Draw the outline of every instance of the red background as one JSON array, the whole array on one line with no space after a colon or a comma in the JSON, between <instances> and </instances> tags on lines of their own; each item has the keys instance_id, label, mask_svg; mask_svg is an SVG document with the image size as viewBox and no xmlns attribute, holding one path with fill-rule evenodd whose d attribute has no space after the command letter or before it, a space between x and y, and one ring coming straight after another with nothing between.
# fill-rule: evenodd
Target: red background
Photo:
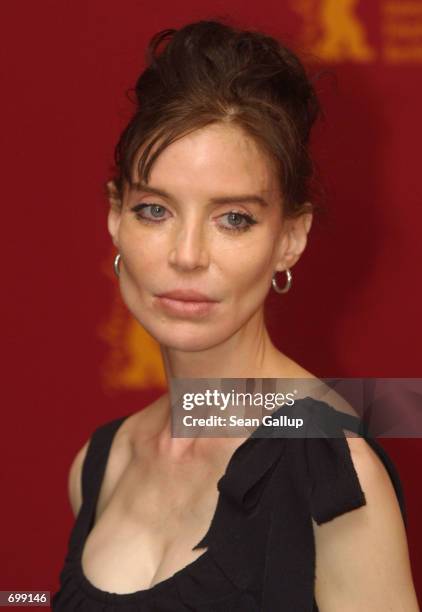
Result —
<instances>
[{"instance_id":1,"label":"red background","mask_svg":"<svg viewBox=\"0 0 422 612\"><path fill-rule=\"evenodd\" d=\"M5 339L2 426L2 548L0 589L56 590L73 518L67 496L67 476L71 459L97 425L140 408L162 391L158 388L108 392L101 383L100 366L109 348L98 333L98 322L107 318L117 287L101 270L113 251L106 227L107 202L102 191L112 159L112 148L132 109L124 94L142 69L145 44L155 31L203 18L228 15L244 27L255 27L303 45L303 18L286 2L261 1L248 6L241 0L189 3L89 0L27 2L2 7L3 89L2 272ZM383 2L359 3L355 11L376 54L370 63L346 59L324 63L336 74L336 80L325 79L320 93L327 118L315 131L314 152L326 191L326 215L314 223L308 248L293 272L293 289L286 297L271 293L268 303L273 337L280 349L319 376L422 377L421 332L422 293L420 287L421 201L420 160L422 91L421 58L395 62L386 58ZM408 507L410 553L417 592L422 601L422 557L420 469L421 439L381 440L400 471Z\"/></svg>"}]
</instances>

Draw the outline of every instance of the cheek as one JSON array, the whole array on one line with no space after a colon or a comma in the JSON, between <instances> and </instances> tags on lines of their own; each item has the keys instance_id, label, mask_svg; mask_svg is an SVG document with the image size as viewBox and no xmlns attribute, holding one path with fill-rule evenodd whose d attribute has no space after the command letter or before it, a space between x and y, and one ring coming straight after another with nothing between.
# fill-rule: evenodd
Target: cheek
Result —
<instances>
[{"instance_id":1,"label":"cheek","mask_svg":"<svg viewBox=\"0 0 422 612\"><path fill-rule=\"evenodd\" d=\"M133 284L141 288L143 284L148 284L148 279L156 275L162 256L162 246L152 244L151 237L144 235L130 224L121 223L119 240L121 246L120 250L125 269L127 279Z\"/></svg>"},{"instance_id":2,"label":"cheek","mask_svg":"<svg viewBox=\"0 0 422 612\"><path fill-rule=\"evenodd\" d=\"M146 283L148 279L156 275L158 268L158 264L153 250L147 249L143 245L131 246L121 249L122 259L124 257L126 276L134 283L140 286Z\"/></svg>"},{"instance_id":3,"label":"cheek","mask_svg":"<svg viewBox=\"0 0 422 612\"><path fill-rule=\"evenodd\" d=\"M272 263L273 253L270 248L263 248L263 241L252 241L244 248L234 249L229 256L221 258L222 273L231 285L233 297L240 299L247 294L251 296L255 295L261 298L268 290L272 275ZM268 240L267 245L272 244Z\"/></svg>"}]
</instances>

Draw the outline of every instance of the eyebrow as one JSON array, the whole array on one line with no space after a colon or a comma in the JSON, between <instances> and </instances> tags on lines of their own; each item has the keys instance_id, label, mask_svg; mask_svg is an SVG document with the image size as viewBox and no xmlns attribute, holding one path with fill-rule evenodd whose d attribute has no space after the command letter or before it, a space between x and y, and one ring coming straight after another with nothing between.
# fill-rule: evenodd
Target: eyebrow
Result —
<instances>
[{"instance_id":1,"label":"eyebrow","mask_svg":"<svg viewBox=\"0 0 422 612\"><path fill-rule=\"evenodd\" d=\"M261 196L254 194L242 194L235 196L223 196L210 198L210 202L214 204L238 203L245 202L252 202L264 207L268 206L268 202ZM134 182L131 189L133 191L144 192L164 197L170 200L173 199L171 195L164 190L150 186L144 183Z\"/></svg>"}]
</instances>

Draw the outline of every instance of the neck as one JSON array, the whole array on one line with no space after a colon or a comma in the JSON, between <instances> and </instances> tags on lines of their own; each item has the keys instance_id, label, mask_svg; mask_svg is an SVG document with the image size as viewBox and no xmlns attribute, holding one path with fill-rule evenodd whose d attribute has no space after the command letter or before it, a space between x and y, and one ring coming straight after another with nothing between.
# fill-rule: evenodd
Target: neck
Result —
<instances>
[{"instance_id":1,"label":"neck","mask_svg":"<svg viewBox=\"0 0 422 612\"><path fill-rule=\"evenodd\" d=\"M195 455L196 451L200 449L222 445L234 446L238 444L239 440L225 440L201 438L172 438L170 433L171 427L170 407L174 402L169 382L171 378L206 378L285 378L293 376L292 361L276 348L272 342L267 330L262 315L253 318L235 334L223 343L201 351L183 351L161 346L163 360L167 382L168 391L160 399L163 407L160 440L159 445L165 456L178 456Z\"/></svg>"},{"instance_id":2,"label":"neck","mask_svg":"<svg viewBox=\"0 0 422 612\"><path fill-rule=\"evenodd\" d=\"M167 383L171 378L252 378L278 377L283 376L282 369L283 354L274 346L266 328L262 314L260 316L254 317L231 337L222 343L199 351L189 352L161 346L161 350Z\"/></svg>"}]
</instances>

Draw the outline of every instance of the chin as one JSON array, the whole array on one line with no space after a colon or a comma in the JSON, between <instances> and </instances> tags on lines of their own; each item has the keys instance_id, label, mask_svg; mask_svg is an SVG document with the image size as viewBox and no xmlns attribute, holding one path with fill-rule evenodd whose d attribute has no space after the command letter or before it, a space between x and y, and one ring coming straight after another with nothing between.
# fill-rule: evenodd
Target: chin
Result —
<instances>
[{"instance_id":1,"label":"chin","mask_svg":"<svg viewBox=\"0 0 422 612\"><path fill-rule=\"evenodd\" d=\"M155 340L165 348L170 349L189 352L203 351L214 347L222 343L226 340L236 331L227 327L227 323L220 325L215 321L201 322L201 323L183 320L164 320L146 321L144 317L142 319L137 318L138 321Z\"/></svg>"}]
</instances>

